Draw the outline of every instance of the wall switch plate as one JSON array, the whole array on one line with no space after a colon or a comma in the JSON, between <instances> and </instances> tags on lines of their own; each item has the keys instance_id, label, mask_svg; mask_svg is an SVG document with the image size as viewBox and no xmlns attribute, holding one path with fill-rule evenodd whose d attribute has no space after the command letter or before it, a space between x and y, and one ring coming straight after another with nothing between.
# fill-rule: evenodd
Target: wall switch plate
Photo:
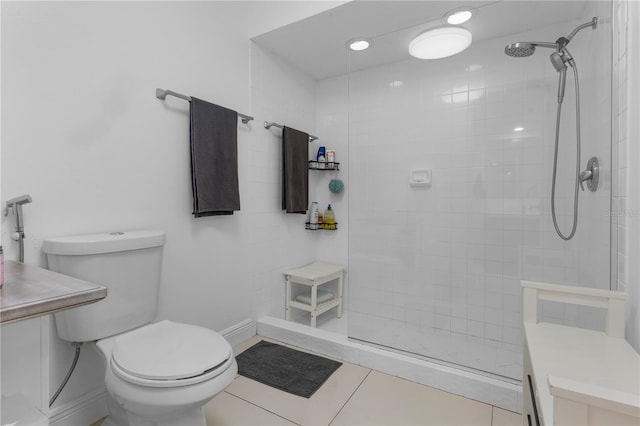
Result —
<instances>
[{"instance_id":1,"label":"wall switch plate","mask_svg":"<svg viewBox=\"0 0 640 426\"><path fill-rule=\"evenodd\" d=\"M419 169L411 169L410 172L409 184L412 186L430 186L431 182L432 170L425 168L421 168Z\"/></svg>"}]
</instances>

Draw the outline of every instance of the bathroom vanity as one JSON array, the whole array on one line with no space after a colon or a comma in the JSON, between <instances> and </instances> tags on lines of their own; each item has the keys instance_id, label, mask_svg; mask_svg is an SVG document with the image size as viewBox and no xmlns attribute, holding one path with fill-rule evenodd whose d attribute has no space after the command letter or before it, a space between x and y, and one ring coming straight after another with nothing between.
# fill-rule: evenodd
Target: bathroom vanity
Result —
<instances>
[{"instance_id":1,"label":"bathroom vanity","mask_svg":"<svg viewBox=\"0 0 640 426\"><path fill-rule=\"evenodd\" d=\"M0 323L3 324L49 314L87 304L94 303L106 297L107 289L103 286L78 279L37 267L28 265L14 261L5 261L5 282L0 292Z\"/></svg>"},{"instance_id":2,"label":"bathroom vanity","mask_svg":"<svg viewBox=\"0 0 640 426\"><path fill-rule=\"evenodd\" d=\"M625 308L626 294L604 290L522 281L523 293L524 354L523 395L523 425L530 425L636 425L640 424L640 356L625 339ZM538 306L544 300L600 308L606 311L606 323L604 332L537 321Z\"/></svg>"},{"instance_id":3,"label":"bathroom vanity","mask_svg":"<svg viewBox=\"0 0 640 426\"><path fill-rule=\"evenodd\" d=\"M2 401L1 424L12 424L47 425L56 414L49 409L51 364L58 365L56 360L51 361L49 337L53 322L49 314L97 302L106 297L107 289L103 286L64 275L41 268L13 261L5 261L5 282L0 291L0 309L2 364ZM64 371L68 365L67 359L58 361L63 365L56 367ZM64 417L65 413L62 408L57 417ZM57 384L57 377L53 381Z\"/></svg>"}]
</instances>

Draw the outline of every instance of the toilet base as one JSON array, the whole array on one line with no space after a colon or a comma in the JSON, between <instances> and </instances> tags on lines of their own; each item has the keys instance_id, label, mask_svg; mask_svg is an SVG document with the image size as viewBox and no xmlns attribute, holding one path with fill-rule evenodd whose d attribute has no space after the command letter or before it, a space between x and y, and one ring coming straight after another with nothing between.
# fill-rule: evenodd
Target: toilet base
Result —
<instances>
[{"instance_id":1,"label":"toilet base","mask_svg":"<svg viewBox=\"0 0 640 426\"><path fill-rule=\"evenodd\" d=\"M206 422L203 410L204 405L231 384L237 375L237 363L233 355L219 368L220 374L204 381L189 385L169 387L148 387L134 384L124 380L114 373L109 362L112 353L114 338L97 341L97 345L107 364L105 375L105 383L107 390L107 404L109 415L102 426L205 426Z\"/></svg>"},{"instance_id":2,"label":"toilet base","mask_svg":"<svg viewBox=\"0 0 640 426\"><path fill-rule=\"evenodd\" d=\"M204 407L195 407L180 413L179 415L161 419L149 419L143 418L133 413L124 411L114 400L107 392L107 400L109 415L100 426L206 426L206 420L204 414Z\"/></svg>"}]
</instances>

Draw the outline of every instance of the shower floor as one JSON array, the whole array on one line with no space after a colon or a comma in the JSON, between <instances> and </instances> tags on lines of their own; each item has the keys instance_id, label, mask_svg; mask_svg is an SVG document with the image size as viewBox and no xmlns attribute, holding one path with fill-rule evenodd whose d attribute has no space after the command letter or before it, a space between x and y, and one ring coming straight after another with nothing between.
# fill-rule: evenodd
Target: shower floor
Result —
<instances>
[{"instance_id":1,"label":"shower floor","mask_svg":"<svg viewBox=\"0 0 640 426\"><path fill-rule=\"evenodd\" d=\"M378 323L376 318L360 318L356 312L351 325L351 336L349 332L348 313L345 309L341 318L335 317L335 311L331 311L317 317L317 329L339 334L347 338L351 341L414 357L468 371L475 372L512 383L520 380L522 369L522 353L511 348L505 350L500 342L488 341L472 337L444 332L440 334L438 329L428 333L413 332L412 338L407 341L406 336L410 331L403 331L403 339L396 342L393 338L397 333L390 329L387 322L382 321ZM292 316L291 321L309 327L311 314L300 311ZM503 372L503 374L498 374L491 369ZM363 328L360 324L367 324Z\"/></svg>"}]
</instances>

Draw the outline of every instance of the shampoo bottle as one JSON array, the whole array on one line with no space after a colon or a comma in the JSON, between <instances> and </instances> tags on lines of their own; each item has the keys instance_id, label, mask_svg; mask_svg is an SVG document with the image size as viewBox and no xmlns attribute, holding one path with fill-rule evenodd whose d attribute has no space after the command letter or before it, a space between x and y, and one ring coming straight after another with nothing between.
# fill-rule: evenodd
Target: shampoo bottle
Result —
<instances>
[{"instance_id":1,"label":"shampoo bottle","mask_svg":"<svg viewBox=\"0 0 640 426\"><path fill-rule=\"evenodd\" d=\"M337 229L336 228L334 212L332 209L331 204L328 204L328 206L324 213L324 229L333 230Z\"/></svg>"},{"instance_id":2,"label":"shampoo bottle","mask_svg":"<svg viewBox=\"0 0 640 426\"><path fill-rule=\"evenodd\" d=\"M309 212L309 229L316 230L318 226L318 203L313 201Z\"/></svg>"},{"instance_id":3,"label":"shampoo bottle","mask_svg":"<svg viewBox=\"0 0 640 426\"><path fill-rule=\"evenodd\" d=\"M322 147L319 147L316 160L317 160L317 168L322 169L326 168L325 167L325 163L326 159L325 157L326 153L326 149L324 146L320 146Z\"/></svg>"}]
</instances>

